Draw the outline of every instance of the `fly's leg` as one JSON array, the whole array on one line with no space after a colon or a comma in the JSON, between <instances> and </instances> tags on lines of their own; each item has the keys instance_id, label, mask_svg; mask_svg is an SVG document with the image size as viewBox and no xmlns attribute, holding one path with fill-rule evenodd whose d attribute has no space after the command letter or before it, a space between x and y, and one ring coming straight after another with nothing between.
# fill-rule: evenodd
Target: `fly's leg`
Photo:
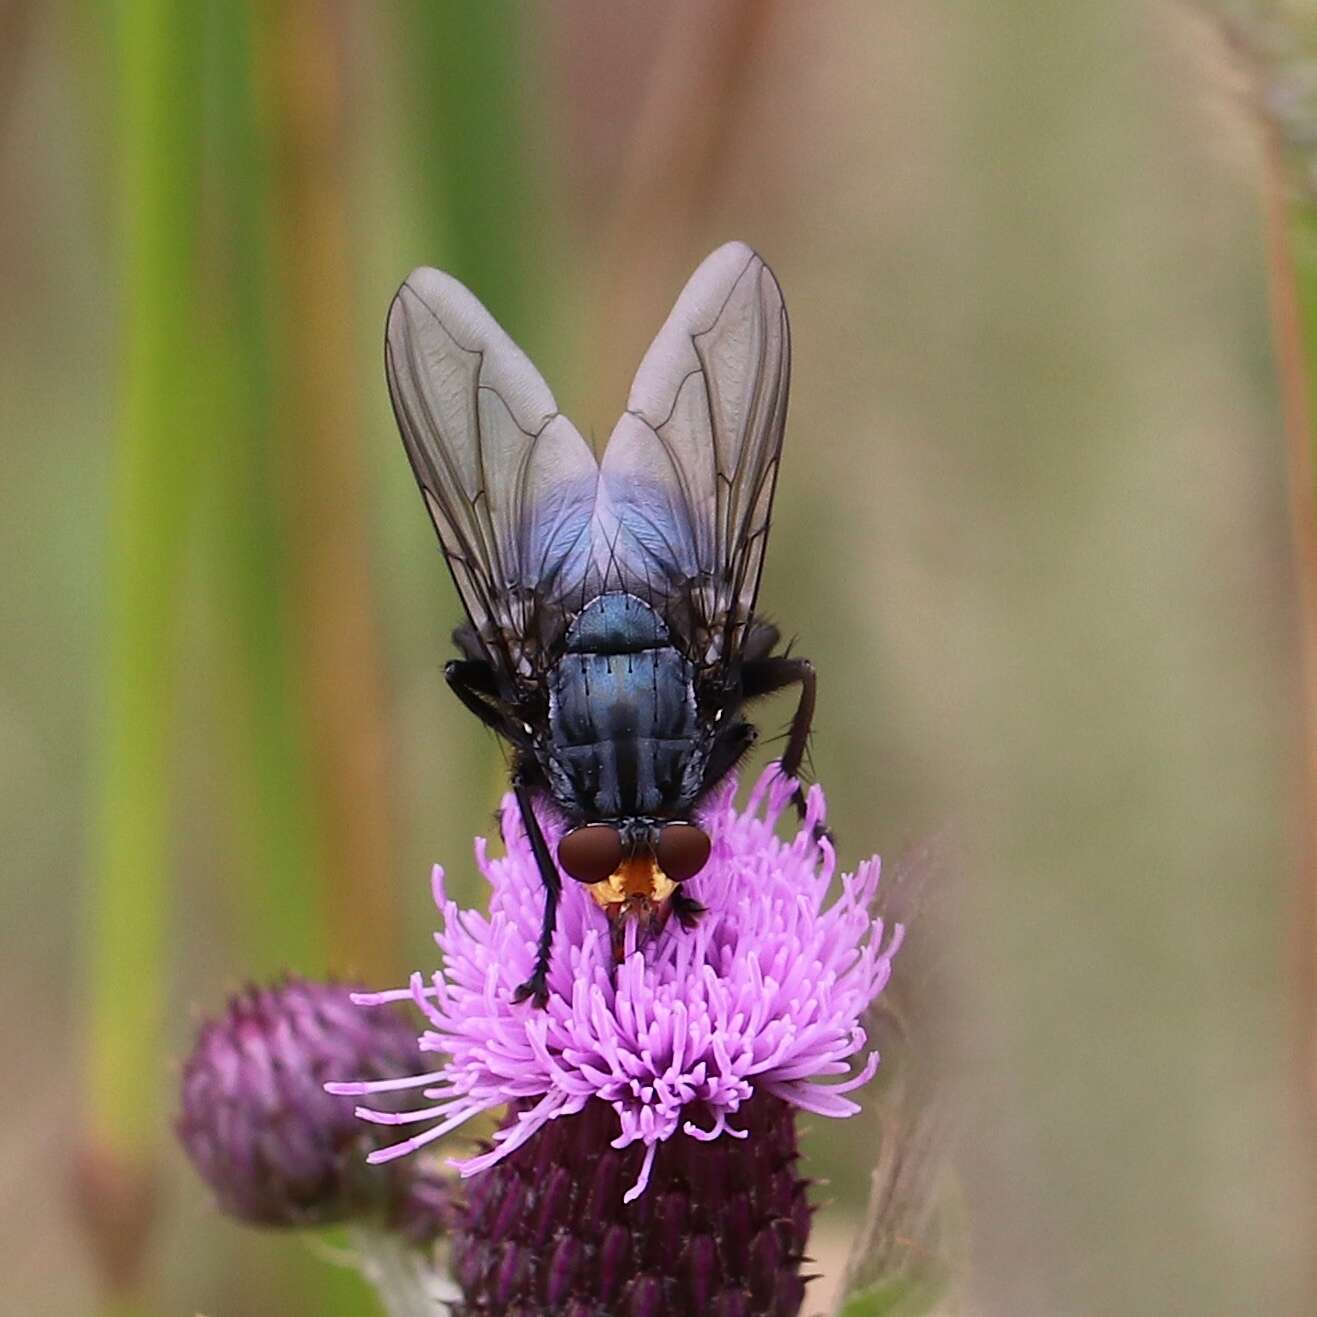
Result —
<instances>
[{"instance_id":1,"label":"fly's leg","mask_svg":"<svg viewBox=\"0 0 1317 1317\"><path fill-rule=\"evenodd\" d=\"M758 733L755 727L742 719L735 718L727 721L722 725L710 753L702 781L701 794L708 791L732 771L757 740ZM679 884L669 898L670 912L686 930L693 929L707 907L686 892Z\"/></svg>"},{"instance_id":2,"label":"fly's leg","mask_svg":"<svg viewBox=\"0 0 1317 1317\"><path fill-rule=\"evenodd\" d=\"M547 979L552 941L561 889L560 875L547 846L531 805L530 782L524 766L517 769L512 784L521 817L545 890L543 918L531 977L516 989L512 1000L519 1002L532 998L538 1007L546 1006L548 996ZM463 704L487 726L518 745L525 746L527 737L498 702L499 694L495 670L485 659L451 660L445 667L445 679Z\"/></svg>"},{"instance_id":3,"label":"fly's leg","mask_svg":"<svg viewBox=\"0 0 1317 1317\"><path fill-rule=\"evenodd\" d=\"M742 691L744 699L752 699L771 694L797 683L801 688L801 694L789 728L786 746L780 762L783 774L794 779L799 774L812 724L816 699L816 672L809 659L775 656L745 662L741 670Z\"/></svg>"},{"instance_id":4,"label":"fly's leg","mask_svg":"<svg viewBox=\"0 0 1317 1317\"><path fill-rule=\"evenodd\" d=\"M445 666L444 672L447 683L466 708L484 724L515 746L524 750L530 746L531 738L524 729L524 722L515 709L510 709L503 701L494 667L487 661L482 659L450 660Z\"/></svg>"},{"instance_id":5,"label":"fly's leg","mask_svg":"<svg viewBox=\"0 0 1317 1317\"><path fill-rule=\"evenodd\" d=\"M463 659L447 661L444 671L446 681L465 707L487 726L506 735L508 719L495 702L499 698L495 672L491 664L482 659Z\"/></svg>"},{"instance_id":6,"label":"fly's leg","mask_svg":"<svg viewBox=\"0 0 1317 1317\"><path fill-rule=\"evenodd\" d=\"M800 685L800 697L789 728L785 749L780 762L780 770L784 776L796 781L793 801L802 820L806 812L805 793L798 780L812 725L816 700L816 672L810 659L776 656L747 661L740 672L744 699L751 699L770 694L792 685ZM826 829L819 828L818 836L828 836Z\"/></svg>"},{"instance_id":7,"label":"fly's leg","mask_svg":"<svg viewBox=\"0 0 1317 1317\"><path fill-rule=\"evenodd\" d=\"M758 732L754 726L742 719L727 720L720 730L711 750L704 771L701 793L708 791L732 771L758 739Z\"/></svg>"},{"instance_id":8,"label":"fly's leg","mask_svg":"<svg viewBox=\"0 0 1317 1317\"><path fill-rule=\"evenodd\" d=\"M679 885L669 899L671 913L680 923L685 930L693 929L706 908L703 904L686 894Z\"/></svg>"},{"instance_id":9,"label":"fly's leg","mask_svg":"<svg viewBox=\"0 0 1317 1317\"><path fill-rule=\"evenodd\" d=\"M530 977L516 989L513 995L514 1003L532 999L536 1007L545 1007L548 997L547 975L550 963L552 941L561 891L561 879L532 808L530 788L523 774L519 771L513 778L513 788L519 810L545 890L543 917L533 970Z\"/></svg>"}]
</instances>

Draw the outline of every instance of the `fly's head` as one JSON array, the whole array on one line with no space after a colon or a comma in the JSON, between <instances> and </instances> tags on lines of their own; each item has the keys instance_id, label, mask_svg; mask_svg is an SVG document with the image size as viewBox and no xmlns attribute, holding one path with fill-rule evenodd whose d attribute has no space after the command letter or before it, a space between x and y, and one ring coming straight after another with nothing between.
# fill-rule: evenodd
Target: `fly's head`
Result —
<instances>
[{"instance_id":1,"label":"fly's head","mask_svg":"<svg viewBox=\"0 0 1317 1317\"><path fill-rule=\"evenodd\" d=\"M696 876L706 865L712 847L708 834L692 822L676 821L629 820L619 824L604 822L583 824L564 835L558 846L558 860L566 874L587 885L591 895L609 917L615 958L623 957L628 925L635 924L638 941L661 930L670 915L680 884Z\"/></svg>"},{"instance_id":2,"label":"fly's head","mask_svg":"<svg viewBox=\"0 0 1317 1317\"><path fill-rule=\"evenodd\" d=\"M651 854L641 853L624 860L618 870L607 879L589 887L590 894L609 917L614 958L618 963L625 957L627 927L634 924L637 946L648 937L656 935L667 922L671 900L678 886L660 870Z\"/></svg>"}]
</instances>

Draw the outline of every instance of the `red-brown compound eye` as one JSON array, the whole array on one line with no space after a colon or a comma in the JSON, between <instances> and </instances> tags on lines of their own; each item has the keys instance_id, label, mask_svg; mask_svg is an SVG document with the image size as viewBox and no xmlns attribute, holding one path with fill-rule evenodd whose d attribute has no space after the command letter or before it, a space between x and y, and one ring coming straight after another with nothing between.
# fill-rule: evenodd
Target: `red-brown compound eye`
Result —
<instances>
[{"instance_id":1,"label":"red-brown compound eye","mask_svg":"<svg viewBox=\"0 0 1317 1317\"><path fill-rule=\"evenodd\" d=\"M607 824L586 824L568 833L559 841L558 858L563 869L574 879L591 884L607 880L619 867L624 859L621 837L617 829Z\"/></svg>"},{"instance_id":2,"label":"red-brown compound eye","mask_svg":"<svg viewBox=\"0 0 1317 1317\"><path fill-rule=\"evenodd\" d=\"M661 828L655 850L658 866L670 880L680 883L696 876L704 867L710 855L711 843L707 834L697 826L687 823L670 823Z\"/></svg>"}]
</instances>

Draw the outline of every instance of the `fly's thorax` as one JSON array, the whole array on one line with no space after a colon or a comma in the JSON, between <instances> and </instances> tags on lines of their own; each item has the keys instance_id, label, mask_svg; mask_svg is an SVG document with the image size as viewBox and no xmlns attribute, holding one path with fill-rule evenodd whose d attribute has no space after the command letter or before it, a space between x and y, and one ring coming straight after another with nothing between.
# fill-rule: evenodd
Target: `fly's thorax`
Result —
<instances>
[{"instance_id":1,"label":"fly's thorax","mask_svg":"<svg viewBox=\"0 0 1317 1317\"><path fill-rule=\"evenodd\" d=\"M635 595L623 592L610 592L598 596L583 608L567 629L563 648L569 652L622 654L668 646L671 642L669 628L658 612Z\"/></svg>"},{"instance_id":2,"label":"fly's thorax","mask_svg":"<svg viewBox=\"0 0 1317 1317\"><path fill-rule=\"evenodd\" d=\"M708 733L696 703L696 667L672 641L662 617L637 597L622 593L602 595L587 606L568 629L564 650L548 672L548 734L539 755L554 794L569 811L595 819L671 816L689 805L691 784L698 781Z\"/></svg>"}]
</instances>

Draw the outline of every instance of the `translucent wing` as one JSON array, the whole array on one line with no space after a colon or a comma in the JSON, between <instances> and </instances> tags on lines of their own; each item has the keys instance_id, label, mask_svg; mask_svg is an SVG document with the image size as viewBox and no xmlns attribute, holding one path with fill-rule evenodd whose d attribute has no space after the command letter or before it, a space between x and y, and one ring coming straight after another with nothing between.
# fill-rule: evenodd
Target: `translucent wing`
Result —
<instances>
[{"instance_id":1,"label":"translucent wing","mask_svg":"<svg viewBox=\"0 0 1317 1317\"><path fill-rule=\"evenodd\" d=\"M655 603L688 638L696 657L707 662L734 657L742 644L757 595L784 432L790 368L789 327L780 288L765 262L745 244L731 242L712 253L693 274L638 369L625 413L614 429L602 462L592 550L595 570L609 588L625 588Z\"/></svg>"},{"instance_id":2,"label":"translucent wing","mask_svg":"<svg viewBox=\"0 0 1317 1317\"><path fill-rule=\"evenodd\" d=\"M423 267L406 279L390 307L386 338L386 370L394 411L414 471L467 614L492 660L510 676L528 676L561 629L573 598L582 591L590 560L589 532L599 471L592 451L571 423L559 413L552 394L532 364L471 293L450 275Z\"/></svg>"}]
</instances>

